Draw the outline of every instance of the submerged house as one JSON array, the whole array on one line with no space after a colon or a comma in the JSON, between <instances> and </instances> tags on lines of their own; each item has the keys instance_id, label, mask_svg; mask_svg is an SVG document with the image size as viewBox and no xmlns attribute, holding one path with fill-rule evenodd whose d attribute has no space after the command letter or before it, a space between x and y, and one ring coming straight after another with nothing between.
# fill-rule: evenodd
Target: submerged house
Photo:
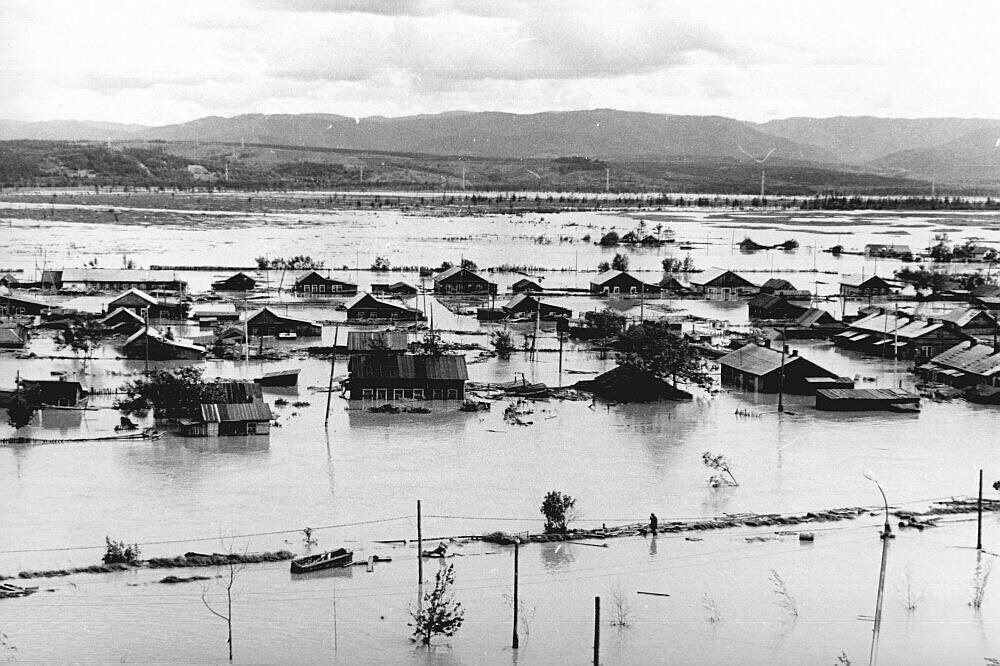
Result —
<instances>
[{"instance_id":1,"label":"submerged house","mask_svg":"<svg viewBox=\"0 0 1000 666\"><path fill-rule=\"evenodd\" d=\"M217 324L235 322L239 320L239 314L234 303L230 302L206 302L204 303L198 303L193 305L190 313L190 317L198 322L199 326L206 327L210 327Z\"/></svg>"},{"instance_id":2,"label":"submerged house","mask_svg":"<svg viewBox=\"0 0 1000 666\"><path fill-rule=\"evenodd\" d=\"M453 266L439 273L433 277L434 285L433 290L435 294L483 294L488 295L497 293L497 285L489 281L470 270L457 266Z\"/></svg>"},{"instance_id":3,"label":"submerged house","mask_svg":"<svg viewBox=\"0 0 1000 666\"><path fill-rule=\"evenodd\" d=\"M121 307L112 311L99 320L99 323L107 328L119 333L123 333L130 335L146 325L144 318L132 310Z\"/></svg>"},{"instance_id":4,"label":"submerged house","mask_svg":"<svg viewBox=\"0 0 1000 666\"><path fill-rule=\"evenodd\" d=\"M361 354L350 356L348 384L351 400L360 400L447 399L462 400L465 396L465 383L468 378L465 356L458 355Z\"/></svg>"},{"instance_id":5,"label":"submerged house","mask_svg":"<svg viewBox=\"0 0 1000 666\"><path fill-rule=\"evenodd\" d=\"M144 326L131 335L126 341L123 348L127 357L135 359L142 359L147 357L151 360L200 360L204 358L207 352L206 348L187 340L173 338L169 330L166 334L159 332L156 328Z\"/></svg>"},{"instance_id":6,"label":"submerged house","mask_svg":"<svg viewBox=\"0 0 1000 666\"><path fill-rule=\"evenodd\" d=\"M185 291L187 282L179 279L173 271L163 270L113 269L89 268L80 269L45 270L42 274L42 288L48 288L87 291L93 290L118 291L133 289L146 290Z\"/></svg>"},{"instance_id":7,"label":"submerged house","mask_svg":"<svg viewBox=\"0 0 1000 666\"><path fill-rule=\"evenodd\" d=\"M708 271L691 279L692 288L699 294L710 300L720 300L725 301L741 299L758 293L759 288L747 279L730 270L723 270L717 269L713 271Z\"/></svg>"},{"instance_id":8,"label":"submerged house","mask_svg":"<svg viewBox=\"0 0 1000 666\"><path fill-rule=\"evenodd\" d=\"M659 283L660 290L666 295L677 296L687 296L692 293L692 289L682 283L674 275L666 275Z\"/></svg>"},{"instance_id":9,"label":"submerged house","mask_svg":"<svg viewBox=\"0 0 1000 666\"><path fill-rule=\"evenodd\" d=\"M31 392L33 401L45 406L53 406L74 407L86 402L87 396L81 384L75 381L57 380L42 380L20 379L20 387L23 391Z\"/></svg>"},{"instance_id":10,"label":"submerged house","mask_svg":"<svg viewBox=\"0 0 1000 666\"><path fill-rule=\"evenodd\" d=\"M544 290L537 282L528 278L523 278L518 280L511 285L511 290L513 294L528 293L542 293Z\"/></svg>"},{"instance_id":11,"label":"submerged house","mask_svg":"<svg viewBox=\"0 0 1000 666\"><path fill-rule=\"evenodd\" d=\"M40 300L28 297L16 295L4 295L0 297L0 315L5 316L34 316L43 314L43 312L53 307L52 305Z\"/></svg>"},{"instance_id":12,"label":"submerged house","mask_svg":"<svg viewBox=\"0 0 1000 666\"><path fill-rule=\"evenodd\" d=\"M141 316L148 310L149 318L162 318L179 319L183 318L188 306L177 300L159 299L140 289L130 288L110 301L105 310L110 313L120 308L131 310Z\"/></svg>"},{"instance_id":13,"label":"submerged house","mask_svg":"<svg viewBox=\"0 0 1000 666\"><path fill-rule=\"evenodd\" d=\"M748 302L749 319L754 320L769 320L794 321L806 312L807 308L790 302L783 297L773 294L759 293Z\"/></svg>"},{"instance_id":14,"label":"submerged house","mask_svg":"<svg viewBox=\"0 0 1000 666\"><path fill-rule=\"evenodd\" d=\"M272 415L269 405L263 400L261 386L252 382L235 381L215 382L215 386L220 395L220 402L204 403L200 405L200 414L198 418L181 420L182 432L188 436L228 436L265 435L269 434Z\"/></svg>"},{"instance_id":15,"label":"submerged house","mask_svg":"<svg viewBox=\"0 0 1000 666\"><path fill-rule=\"evenodd\" d=\"M770 278L760 286L760 293L777 295L789 300L807 300L811 299L811 293L807 290L802 290L798 289L786 279L778 278Z\"/></svg>"},{"instance_id":16,"label":"submerged house","mask_svg":"<svg viewBox=\"0 0 1000 666\"><path fill-rule=\"evenodd\" d=\"M981 309L959 307L952 310L942 315L929 317L931 321L940 322L957 329L971 336L981 338L991 337L997 333L998 323L993 314Z\"/></svg>"},{"instance_id":17,"label":"submerged house","mask_svg":"<svg viewBox=\"0 0 1000 666\"><path fill-rule=\"evenodd\" d=\"M231 291L236 292L253 290L256 286L256 280L242 271L232 276L212 283L212 289L215 291Z\"/></svg>"},{"instance_id":18,"label":"submerged house","mask_svg":"<svg viewBox=\"0 0 1000 666\"><path fill-rule=\"evenodd\" d=\"M961 343L935 356L916 368L916 372L921 378L959 388L981 385L1000 386L1000 349L988 344L978 344L973 341Z\"/></svg>"},{"instance_id":19,"label":"submerged house","mask_svg":"<svg viewBox=\"0 0 1000 666\"><path fill-rule=\"evenodd\" d=\"M611 269L598 274L590 283L590 293L596 295L607 295L649 293L659 293L660 289L659 285L649 285L628 273L620 270Z\"/></svg>"},{"instance_id":20,"label":"submerged house","mask_svg":"<svg viewBox=\"0 0 1000 666\"><path fill-rule=\"evenodd\" d=\"M413 296L417 295L418 291L416 287L402 281L398 281L390 284L376 283L371 284L371 294L379 294L399 296Z\"/></svg>"},{"instance_id":21,"label":"submerged house","mask_svg":"<svg viewBox=\"0 0 1000 666\"><path fill-rule=\"evenodd\" d=\"M382 301L367 293L358 295L347 304L347 321L409 321L414 322L423 320L424 316L421 310L394 303Z\"/></svg>"},{"instance_id":22,"label":"submerged house","mask_svg":"<svg viewBox=\"0 0 1000 666\"><path fill-rule=\"evenodd\" d=\"M840 297L868 297L887 296L900 291L901 286L895 283L875 275L866 277L862 276L844 276L840 282Z\"/></svg>"},{"instance_id":23,"label":"submerged house","mask_svg":"<svg viewBox=\"0 0 1000 666\"><path fill-rule=\"evenodd\" d=\"M313 270L301 276L294 282L293 292L302 295L355 295L358 291L357 285L347 282L325 277Z\"/></svg>"},{"instance_id":24,"label":"submerged house","mask_svg":"<svg viewBox=\"0 0 1000 666\"><path fill-rule=\"evenodd\" d=\"M28 338L27 329L17 325L7 324L0 327L0 348L7 349L17 349L22 348L26 345Z\"/></svg>"},{"instance_id":25,"label":"submerged house","mask_svg":"<svg viewBox=\"0 0 1000 666\"><path fill-rule=\"evenodd\" d=\"M743 390L770 393L779 392L779 385L784 392L805 395L814 393L818 384L828 386L831 379L846 382L850 380L839 380L836 374L798 355L797 350L786 351L782 365L782 352L772 348L751 343L718 359L721 370L721 380L723 384L737 387Z\"/></svg>"},{"instance_id":26,"label":"submerged house","mask_svg":"<svg viewBox=\"0 0 1000 666\"><path fill-rule=\"evenodd\" d=\"M523 293L515 296L501 308L507 317L529 316L533 319L537 316L544 320L549 320L562 317L567 318L572 317L572 310L545 302L527 293Z\"/></svg>"},{"instance_id":27,"label":"submerged house","mask_svg":"<svg viewBox=\"0 0 1000 666\"><path fill-rule=\"evenodd\" d=\"M912 259L913 255L911 249L908 245L894 244L867 244L864 250L865 256L883 258L896 258L900 259L907 258Z\"/></svg>"},{"instance_id":28,"label":"submerged house","mask_svg":"<svg viewBox=\"0 0 1000 666\"><path fill-rule=\"evenodd\" d=\"M922 363L959 343L973 338L959 329L940 322L936 323L893 313L874 313L850 323L847 329L833 337L835 345L889 358L907 359Z\"/></svg>"},{"instance_id":29,"label":"submerged house","mask_svg":"<svg viewBox=\"0 0 1000 666\"><path fill-rule=\"evenodd\" d=\"M301 337L319 337L322 332L321 326L312 322L279 314L268 307L264 308L250 315L247 320L246 327L248 334L253 337L270 336L275 336L281 333L293 333Z\"/></svg>"}]
</instances>

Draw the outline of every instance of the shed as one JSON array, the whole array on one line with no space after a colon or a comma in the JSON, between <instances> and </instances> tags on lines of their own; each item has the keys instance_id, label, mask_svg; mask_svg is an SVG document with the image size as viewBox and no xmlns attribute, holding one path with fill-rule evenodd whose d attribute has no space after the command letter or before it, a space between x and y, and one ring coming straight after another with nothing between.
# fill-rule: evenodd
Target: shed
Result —
<instances>
[{"instance_id":1,"label":"shed","mask_svg":"<svg viewBox=\"0 0 1000 666\"><path fill-rule=\"evenodd\" d=\"M256 286L256 280L252 277L242 272L239 272L234 275L224 279L212 283L212 289L216 291L229 291L236 292L253 290Z\"/></svg>"},{"instance_id":2,"label":"shed","mask_svg":"<svg viewBox=\"0 0 1000 666\"><path fill-rule=\"evenodd\" d=\"M222 402L201 403L199 419L189 419L182 423L182 432L189 436L198 436L267 435L269 431L272 415L269 405L263 400L261 386L252 382L236 381L215 382L216 387L222 395Z\"/></svg>"},{"instance_id":3,"label":"shed","mask_svg":"<svg viewBox=\"0 0 1000 666\"><path fill-rule=\"evenodd\" d=\"M347 321L420 321L424 319L424 315L419 309L382 301L367 293L363 293L358 295L347 304Z\"/></svg>"},{"instance_id":4,"label":"shed","mask_svg":"<svg viewBox=\"0 0 1000 666\"><path fill-rule=\"evenodd\" d=\"M511 284L511 291L516 294L525 293L542 293L544 290L537 282L527 278L522 278Z\"/></svg>"},{"instance_id":5,"label":"shed","mask_svg":"<svg viewBox=\"0 0 1000 666\"><path fill-rule=\"evenodd\" d=\"M34 393L33 398L41 405L52 406L67 406L72 407L77 406L86 401L86 396L82 386L79 382L63 380L44 380L20 379L20 389Z\"/></svg>"}]
</instances>

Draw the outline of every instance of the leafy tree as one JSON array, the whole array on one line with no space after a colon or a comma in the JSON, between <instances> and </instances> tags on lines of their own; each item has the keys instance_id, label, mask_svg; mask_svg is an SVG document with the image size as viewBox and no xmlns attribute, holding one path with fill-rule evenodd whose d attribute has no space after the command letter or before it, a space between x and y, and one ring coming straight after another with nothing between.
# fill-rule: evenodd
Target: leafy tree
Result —
<instances>
[{"instance_id":1,"label":"leafy tree","mask_svg":"<svg viewBox=\"0 0 1000 666\"><path fill-rule=\"evenodd\" d=\"M691 255L687 254L684 259L682 264L681 271L686 273L694 271L695 267L694 261Z\"/></svg>"},{"instance_id":2,"label":"leafy tree","mask_svg":"<svg viewBox=\"0 0 1000 666\"><path fill-rule=\"evenodd\" d=\"M93 357L94 352L99 348L106 334L105 330L95 319L81 319L74 322L65 329L57 332L54 337L57 348L61 350L69 349L76 355L82 355L82 367L85 372L88 363Z\"/></svg>"},{"instance_id":3,"label":"leafy tree","mask_svg":"<svg viewBox=\"0 0 1000 666\"><path fill-rule=\"evenodd\" d=\"M623 331L627 320L625 316L618 313L606 307L604 310L598 311L588 312L584 315L587 322L594 328L605 336L616 335Z\"/></svg>"},{"instance_id":4,"label":"leafy tree","mask_svg":"<svg viewBox=\"0 0 1000 666\"><path fill-rule=\"evenodd\" d=\"M629 267L629 256L620 253L616 253L610 264L612 270L627 271Z\"/></svg>"},{"instance_id":5,"label":"leafy tree","mask_svg":"<svg viewBox=\"0 0 1000 666\"><path fill-rule=\"evenodd\" d=\"M546 493L539 511L544 515L546 520L544 529L545 533L565 533L567 529L567 524L570 518L568 513L576 505L576 499L566 494L554 490Z\"/></svg>"},{"instance_id":6,"label":"leafy tree","mask_svg":"<svg viewBox=\"0 0 1000 666\"><path fill-rule=\"evenodd\" d=\"M607 247L618 245L620 241L619 235L614 231L610 231L602 236L599 242L599 245Z\"/></svg>"},{"instance_id":7,"label":"leafy tree","mask_svg":"<svg viewBox=\"0 0 1000 666\"><path fill-rule=\"evenodd\" d=\"M499 357L505 359L509 358L511 353L515 348L510 332L506 330L500 330L493 333L491 337L491 344Z\"/></svg>"},{"instance_id":8,"label":"leafy tree","mask_svg":"<svg viewBox=\"0 0 1000 666\"><path fill-rule=\"evenodd\" d=\"M478 270L477 264L473 261L469 259L464 258L461 260L460 267L463 269L474 272Z\"/></svg>"},{"instance_id":9,"label":"leafy tree","mask_svg":"<svg viewBox=\"0 0 1000 666\"><path fill-rule=\"evenodd\" d=\"M149 372L145 376L126 383L123 388L128 398L116 404L116 408L126 412L135 411L155 407L157 414L170 418L195 418L200 412L200 405L204 403L221 402L224 396L218 384L203 381L203 369L189 366L172 370L159 369Z\"/></svg>"},{"instance_id":10,"label":"leafy tree","mask_svg":"<svg viewBox=\"0 0 1000 666\"><path fill-rule=\"evenodd\" d=\"M439 356L443 354L445 349L439 333L428 331L423 338L418 344L422 352L434 356Z\"/></svg>"},{"instance_id":11,"label":"leafy tree","mask_svg":"<svg viewBox=\"0 0 1000 666\"><path fill-rule=\"evenodd\" d=\"M377 256L371 266L371 271L384 272L390 270L390 263L388 259L381 256Z\"/></svg>"},{"instance_id":12,"label":"leafy tree","mask_svg":"<svg viewBox=\"0 0 1000 666\"><path fill-rule=\"evenodd\" d=\"M602 273L610 270L610 266L609 262L605 261L600 261L597 268L598 272Z\"/></svg>"},{"instance_id":13,"label":"leafy tree","mask_svg":"<svg viewBox=\"0 0 1000 666\"><path fill-rule=\"evenodd\" d=\"M680 272L682 269L682 260L675 257L665 257L661 263L663 271L669 273Z\"/></svg>"},{"instance_id":14,"label":"leafy tree","mask_svg":"<svg viewBox=\"0 0 1000 666\"><path fill-rule=\"evenodd\" d=\"M644 322L631 327L619 336L619 346L622 352L617 359L620 365L633 367L652 374L660 379L667 380L676 388L678 380L683 380L704 388L711 385L712 379L706 369L704 361L688 341L673 334L665 322Z\"/></svg>"},{"instance_id":15,"label":"leafy tree","mask_svg":"<svg viewBox=\"0 0 1000 666\"><path fill-rule=\"evenodd\" d=\"M838 256L842 254L844 249L844 245L838 244L831 247L830 249L831 255Z\"/></svg>"},{"instance_id":16,"label":"leafy tree","mask_svg":"<svg viewBox=\"0 0 1000 666\"><path fill-rule=\"evenodd\" d=\"M429 646L435 635L452 636L458 631L464 621L464 611L451 592L451 588L454 583L454 566L450 564L440 568L436 574L434 588L424 595L422 603L417 609L411 607L410 614L413 621L407 625L413 627L413 641L419 641L422 645Z\"/></svg>"},{"instance_id":17,"label":"leafy tree","mask_svg":"<svg viewBox=\"0 0 1000 666\"><path fill-rule=\"evenodd\" d=\"M132 564L136 562L140 555L140 550L137 544L127 544L123 541L119 541L111 540L109 536L106 536L106 551L101 560L106 564L119 563Z\"/></svg>"},{"instance_id":18,"label":"leafy tree","mask_svg":"<svg viewBox=\"0 0 1000 666\"><path fill-rule=\"evenodd\" d=\"M739 484L732 473L728 462L723 454L714 455L709 451L704 451L702 455L703 464L710 469L715 470L720 473L710 476L709 483L712 487L731 486L738 486Z\"/></svg>"}]
</instances>

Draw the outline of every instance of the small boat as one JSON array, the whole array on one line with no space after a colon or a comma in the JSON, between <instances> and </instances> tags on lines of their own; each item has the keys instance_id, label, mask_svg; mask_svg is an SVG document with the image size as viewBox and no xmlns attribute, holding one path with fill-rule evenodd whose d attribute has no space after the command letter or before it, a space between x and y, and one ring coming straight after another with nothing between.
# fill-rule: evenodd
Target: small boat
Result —
<instances>
[{"instance_id":1,"label":"small boat","mask_svg":"<svg viewBox=\"0 0 1000 666\"><path fill-rule=\"evenodd\" d=\"M7 598L11 598L29 596L38 591L39 587L22 587L6 583L0 583L0 599Z\"/></svg>"},{"instance_id":2,"label":"small boat","mask_svg":"<svg viewBox=\"0 0 1000 666\"><path fill-rule=\"evenodd\" d=\"M919 405L910 403L892 403L888 405L888 410L899 413L918 413L921 411Z\"/></svg>"},{"instance_id":3,"label":"small boat","mask_svg":"<svg viewBox=\"0 0 1000 666\"><path fill-rule=\"evenodd\" d=\"M311 572L334 568L342 568L351 565L353 561L353 552L342 548L336 550L314 555L302 557L292 560L290 568L292 574L298 574Z\"/></svg>"},{"instance_id":4,"label":"small boat","mask_svg":"<svg viewBox=\"0 0 1000 666\"><path fill-rule=\"evenodd\" d=\"M288 387L297 385L300 369L296 368L266 373L262 376L254 379L254 382L262 386Z\"/></svg>"},{"instance_id":5,"label":"small boat","mask_svg":"<svg viewBox=\"0 0 1000 666\"><path fill-rule=\"evenodd\" d=\"M276 337L279 339L297 339L297 335L295 332L287 331L285 332L279 332Z\"/></svg>"}]
</instances>

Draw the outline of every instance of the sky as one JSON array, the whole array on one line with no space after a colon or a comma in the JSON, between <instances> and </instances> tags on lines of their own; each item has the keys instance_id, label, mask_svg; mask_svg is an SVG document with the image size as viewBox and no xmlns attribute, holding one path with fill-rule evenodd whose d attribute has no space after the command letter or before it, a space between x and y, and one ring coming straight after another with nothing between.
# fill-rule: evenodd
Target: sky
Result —
<instances>
[{"instance_id":1,"label":"sky","mask_svg":"<svg viewBox=\"0 0 1000 666\"><path fill-rule=\"evenodd\" d=\"M954 116L1000 118L1000 2L947 2L882 0L819 2L804 0L658 1L433 0L0 0L0 118L29 121L75 119L158 125L182 122L209 115L231 116L247 113L331 113L356 117L487 110L527 113L555 110L606 108L674 114L717 115L755 121L794 116L868 115L898 117Z\"/></svg>"}]
</instances>

